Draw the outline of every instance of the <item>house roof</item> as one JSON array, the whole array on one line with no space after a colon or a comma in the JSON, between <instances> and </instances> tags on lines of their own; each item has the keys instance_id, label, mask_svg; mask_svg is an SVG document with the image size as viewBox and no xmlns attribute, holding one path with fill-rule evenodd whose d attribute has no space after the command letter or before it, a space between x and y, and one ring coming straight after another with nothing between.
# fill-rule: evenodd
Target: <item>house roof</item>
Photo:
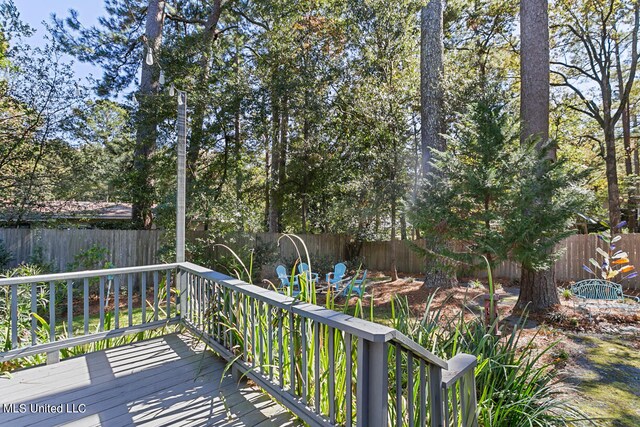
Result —
<instances>
[{"instance_id":1,"label":"house roof","mask_svg":"<svg viewBox=\"0 0 640 427\"><path fill-rule=\"evenodd\" d=\"M132 216L132 206L128 203L98 202L81 201L47 201L22 208L10 205L0 205L0 221L15 221L19 219L26 222L53 220L68 220L72 219L79 220L131 220Z\"/></svg>"}]
</instances>

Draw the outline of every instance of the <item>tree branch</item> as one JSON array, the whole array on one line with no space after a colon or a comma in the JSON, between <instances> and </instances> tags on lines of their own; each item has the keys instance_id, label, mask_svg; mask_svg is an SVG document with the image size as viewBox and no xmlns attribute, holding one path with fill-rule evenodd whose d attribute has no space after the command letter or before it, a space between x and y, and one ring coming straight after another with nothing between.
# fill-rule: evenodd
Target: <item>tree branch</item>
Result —
<instances>
[{"instance_id":1,"label":"tree branch","mask_svg":"<svg viewBox=\"0 0 640 427\"><path fill-rule=\"evenodd\" d=\"M599 83L599 79L595 75L591 74L580 66L568 64L564 62L556 61L550 61L551 66L552 65L557 65L570 69L574 70L587 77Z\"/></svg>"},{"instance_id":2,"label":"tree branch","mask_svg":"<svg viewBox=\"0 0 640 427\"><path fill-rule=\"evenodd\" d=\"M638 34L640 26L640 2L636 0L634 10L634 26L632 32L631 50L632 48L630 69L628 78L623 91L621 87L619 90L621 91L620 96L621 102L612 118L612 122L615 124L622 114L629 99L631 91L635 78L638 61Z\"/></svg>"},{"instance_id":3,"label":"tree branch","mask_svg":"<svg viewBox=\"0 0 640 427\"><path fill-rule=\"evenodd\" d=\"M168 13L166 13L166 17L170 20L176 22L184 23L189 24L194 24L205 25L206 21L199 19L186 18L182 16L175 15Z\"/></svg>"},{"instance_id":4,"label":"tree branch","mask_svg":"<svg viewBox=\"0 0 640 427\"><path fill-rule=\"evenodd\" d=\"M588 115L598 121L598 123L604 128L604 121L600 114L599 108L594 103L589 101L578 88L569 82L567 77L563 74L554 70L550 72L559 76L563 79L564 83L558 84L551 83L551 86L564 86L569 88L582 100L588 111L579 109L575 106L576 111L580 111Z\"/></svg>"},{"instance_id":5,"label":"tree branch","mask_svg":"<svg viewBox=\"0 0 640 427\"><path fill-rule=\"evenodd\" d=\"M252 24L260 27L266 30L266 31L270 31L270 29L269 25L265 22L258 21L251 18L239 9L232 9L232 11L240 16L247 21Z\"/></svg>"}]
</instances>

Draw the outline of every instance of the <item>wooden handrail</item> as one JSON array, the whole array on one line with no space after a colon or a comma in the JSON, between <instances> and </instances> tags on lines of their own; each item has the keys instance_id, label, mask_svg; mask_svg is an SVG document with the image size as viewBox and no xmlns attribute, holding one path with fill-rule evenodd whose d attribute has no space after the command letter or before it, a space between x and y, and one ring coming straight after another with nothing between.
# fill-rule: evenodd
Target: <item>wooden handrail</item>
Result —
<instances>
[{"instance_id":1,"label":"wooden handrail","mask_svg":"<svg viewBox=\"0 0 640 427\"><path fill-rule=\"evenodd\" d=\"M162 264L142 266L114 268L95 270L91 270L72 272L40 275L28 276L20 276L5 278L0 278L0 286L6 286L16 284L45 283L52 281L63 281L81 279L88 277L94 278L134 273L148 272L166 270L173 270L181 264L175 263L169 264Z\"/></svg>"}]
</instances>

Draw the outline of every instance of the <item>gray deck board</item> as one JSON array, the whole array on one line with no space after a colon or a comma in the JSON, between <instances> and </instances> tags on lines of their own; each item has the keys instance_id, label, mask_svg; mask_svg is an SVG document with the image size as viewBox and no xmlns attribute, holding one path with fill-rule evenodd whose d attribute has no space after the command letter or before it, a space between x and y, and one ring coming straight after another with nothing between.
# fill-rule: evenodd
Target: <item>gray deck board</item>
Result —
<instances>
[{"instance_id":1,"label":"gray deck board","mask_svg":"<svg viewBox=\"0 0 640 427\"><path fill-rule=\"evenodd\" d=\"M0 426L127 426L131 425L150 426L241 426L246 427L259 425L263 427L276 426L302 425L296 418L262 392L243 383L238 385L225 370L225 362L187 335L170 334L163 337L68 359L53 365L36 367L16 372L8 379L0 379ZM61 405L87 405L84 413L31 413L30 405ZM26 404L26 413L6 412L5 404Z\"/></svg>"}]
</instances>

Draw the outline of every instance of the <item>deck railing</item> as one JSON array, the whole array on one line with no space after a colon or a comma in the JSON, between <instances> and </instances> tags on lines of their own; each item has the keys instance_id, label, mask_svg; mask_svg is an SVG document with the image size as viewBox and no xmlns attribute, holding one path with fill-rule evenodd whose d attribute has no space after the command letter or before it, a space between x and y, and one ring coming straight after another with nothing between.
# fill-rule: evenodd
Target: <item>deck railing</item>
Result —
<instances>
[{"instance_id":1,"label":"deck railing","mask_svg":"<svg viewBox=\"0 0 640 427\"><path fill-rule=\"evenodd\" d=\"M251 379L310 426L476 426L475 356L459 355L448 361L440 359L394 329L300 301L263 288L246 283L190 263L181 263L17 278L0 279L0 291L5 293L5 307L10 313L9 349L0 353L0 362L46 352L48 362L57 362L60 349L164 326L179 321L204 340L229 363L234 373ZM42 313L43 309L38 307L38 298L45 298L44 308L50 318L46 332L36 316L30 314L31 320L19 319L20 313ZM92 326L90 308L95 298L99 299L99 321ZM60 324L55 308L66 308L66 326ZM121 304L106 305L108 294ZM145 297L134 301L134 290ZM58 298L65 294L66 304ZM126 305L120 296L126 294Z\"/></svg>"},{"instance_id":2,"label":"deck railing","mask_svg":"<svg viewBox=\"0 0 640 427\"><path fill-rule=\"evenodd\" d=\"M179 264L163 264L140 267L120 268L0 279L0 316L9 316L10 330L0 332L5 351L0 353L0 362L45 353L47 357L47 364L59 361L59 350L71 347L159 328L179 321L179 314L175 302L176 296L175 275ZM98 300L97 312L90 312L95 309L95 300Z\"/></svg>"},{"instance_id":3,"label":"deck railing","mask_svg":"<svg viewBox=\"0 0 640 427\"><path fill-rule=\"evenodd\" d=\"M234 279L186 262L180 266L181 305L182 321L196 333L200 335L241 374L249 377L310 425L405 426L477 426L474 367L477 359L470 355L459 355L448 361L440 359L394 329L293 299L275 292Z\"/></svg>"}]
</instances>

